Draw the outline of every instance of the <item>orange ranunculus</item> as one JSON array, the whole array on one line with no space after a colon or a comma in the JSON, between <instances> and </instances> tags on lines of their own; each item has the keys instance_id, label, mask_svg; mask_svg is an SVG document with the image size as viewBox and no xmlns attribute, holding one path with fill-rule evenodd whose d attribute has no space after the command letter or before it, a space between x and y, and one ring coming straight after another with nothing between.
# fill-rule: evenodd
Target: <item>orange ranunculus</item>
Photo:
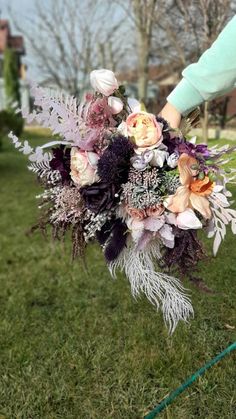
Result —
<instances>
[{"instance_id":1,"label":"orange ranunculus","mask_svg":"<svg viewBox=\"0 0 236 419\"><path fill-rule=\"evenodd\" d=\"M197 174L195 169L190 168L192 165L197 163L196 159L184 153L180 157L178 165L180 176L180 180L183 186L180 186L172 197L170 197L170 203L168 206L169 210L175 213L180 213L184 211L188 208L193 208L202 214L205 219L211 218L211 213L209 201L206 197L212 193L214 185L207 176L202 180L196 179L193 177Z\"/></svg>"},{"instance_id":2,"label":"orange ranunculus","mask_svg":"<svg viewBox=\"0 0 236 419\"><path fill-rule=\"evenodd\" d=\"M138 148L145 149L150 147L154 147L158 145L162 142L162 130L160 125L157 121L154 115L146 112L136 112L138 113L133 113L129 115L126 121L129 136L133 137L135 143Z\"/></svg>"},{"instance_id":3,"label":"orange ranunculus","mask_svg":"<svg viewBox=\"0 0 236 419\"><path fill-rule=\"evenodd\" d=\"M190 184L190 188L192 192L198 195L202 196L206 196L211 194L213 190L214 185L213 182L212 183L206 175L205 178L202 180L197 179Z\"/></svg>"}]
</instances>

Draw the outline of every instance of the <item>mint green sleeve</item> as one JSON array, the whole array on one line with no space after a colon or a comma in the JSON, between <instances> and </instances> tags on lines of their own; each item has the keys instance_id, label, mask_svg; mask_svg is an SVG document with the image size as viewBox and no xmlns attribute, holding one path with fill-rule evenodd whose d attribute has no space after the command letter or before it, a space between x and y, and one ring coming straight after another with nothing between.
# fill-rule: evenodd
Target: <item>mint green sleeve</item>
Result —
<instances>
[{"instance_id":1,"label":"mint green sleeve","mask_svg":"<svg viewBox=\"0 0 236 419\"><path fill-rule=\"evenodd\" d=\"M209 101L228 92L236 87L236 14L225 27L211 47L203 53L198 62L192 64L185 68L182 74L183 78L167 98L167 101L173 105L180 113L184 115L205 101Z\"/></svg>"}]
</instances>

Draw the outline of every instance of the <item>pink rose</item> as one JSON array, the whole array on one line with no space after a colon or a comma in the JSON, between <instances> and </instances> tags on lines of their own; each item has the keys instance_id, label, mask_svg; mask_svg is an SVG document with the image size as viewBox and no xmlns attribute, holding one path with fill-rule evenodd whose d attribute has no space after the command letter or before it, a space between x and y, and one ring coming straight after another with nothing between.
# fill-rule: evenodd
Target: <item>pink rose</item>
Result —
<instances>
[{"instance_id":1,"label":"pink rose","mask_svg":"<svg viewBox=\"0 0 236 419\"><path fill-rule=\"evenodd\" d=\"M156 205L152 207L146 209L147 216L149 217L156 218L160 217L163 213L165 209L163 205L159 204L160 205Z\"/></svg>"},{"instance_id":2,"label":"pink rose","mask_svg":"<svg viewBox=\"0 0 236 419\"><path fill-rule=\"evenodd\" d=\"M99 180L99 179L96 173L97 162L99 157L96 153L88 151L82 151L76 147L71 147L71 170L70 174L72 179L76 185L80 186L89 185Z\"/></svg>"},{"instance_id":3,"label":"pink rose","mask_svg":"<svg viewBox=\"0 0 236 419\"><path fill-rule=\"evenodd\" d=\"M128 133L129 136L132 137L137 147L142 149L153 148L159 145L162 141L162 129L160 124L156 121L155 115L145 112L137 112L129 115L126 121Z\"/></svg>"},{"instance_id":4,"label":"pink rose","mask_svg":"<svg viewBox=\"0 0 236 419\"><path fill-rule=\"evenodd\" d=\"M134 219L142 221L140 220L142 220L146 217L146 213L145 210L141 209L131 208L133 207L127 207L126 209L128 214Z\"/></svg>"}]
</instances>

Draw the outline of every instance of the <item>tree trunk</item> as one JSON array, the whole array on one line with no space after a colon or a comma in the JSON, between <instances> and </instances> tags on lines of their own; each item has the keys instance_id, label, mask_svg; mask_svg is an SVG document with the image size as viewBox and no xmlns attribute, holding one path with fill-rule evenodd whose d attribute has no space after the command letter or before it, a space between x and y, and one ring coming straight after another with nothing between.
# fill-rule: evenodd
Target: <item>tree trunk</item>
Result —
<instances>
[{"instance_id":1,"label":"tree trunk","mask_svg":"<svg viewBox=\"0 0 236 419\"><path fill-rule=\"evenodd\" d=\"M138 35L138 94L139 100L145 103L147 96L148 73L149 49L149 48L147 36L145 33L139 32Z\"/></svg>"}]
</instances>

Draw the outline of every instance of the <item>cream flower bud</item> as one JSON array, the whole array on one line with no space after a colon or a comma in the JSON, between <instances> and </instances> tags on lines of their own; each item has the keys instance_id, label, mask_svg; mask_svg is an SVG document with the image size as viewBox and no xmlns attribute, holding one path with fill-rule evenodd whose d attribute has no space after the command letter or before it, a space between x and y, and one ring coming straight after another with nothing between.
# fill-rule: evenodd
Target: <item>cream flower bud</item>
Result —
<instances>
[{"instance_id":1,"label":"cream flower bud","mask_svg":"<svg viewBox=\"0 0 236 419\"><path fill-rule=\"evenodd\" d=\"M167 160L167 164L170 168L174 168L173 169L177 167L178 163L179 155L177 153L173 153L170 155L169 156Z\"/></svg>"},{"instance_id":2,"label":"cream flower bud","mask_svg":"<svg viewBox=\"0 0 236 419\"><path fill-rule=\"evenodd\" d=\"M153 149L153 154L154 154L153 158L150 163L152 167L153 166L162 168L167 157L168 157L168 153L166 151L162 150L155 149L154 151Z\"/></svg>"},{"instance_id":3,"label":"cream flower bud","mask_svg":"<svg viewBox=\"0 0 236 419\"><path fill-rule=\"evenodd\" d=\"M108 99L108 104L111 109L113 114L117 114L121 112L123 109L123 103L121 99L114 96L110 96Z\"/></svg>"},{"instance_id":4,"label":"cream flower bud","mask_svg":"<svg viewBox=\"0 0 236 419\"><path fill-rule=\"evenodd\" d=\"M141 110L141 105L139 101L137 99L129 97L127 101L128 103L128 105L132 113L140 112Z\"/></svg>"},{"instance_id":5,"label":"cream flower bud","mask_svg":"<svg viewBox=\"0 0 236 419\"><path fill-rule=\"evenodd\" d=\"M114 74L111 70L104 69L101 69L97 70L93 70L90 74L90 82L95 91L101 93L106 96L110 96L114 91L118 89L118 82Z\"/></svg>"}]
</instances>

